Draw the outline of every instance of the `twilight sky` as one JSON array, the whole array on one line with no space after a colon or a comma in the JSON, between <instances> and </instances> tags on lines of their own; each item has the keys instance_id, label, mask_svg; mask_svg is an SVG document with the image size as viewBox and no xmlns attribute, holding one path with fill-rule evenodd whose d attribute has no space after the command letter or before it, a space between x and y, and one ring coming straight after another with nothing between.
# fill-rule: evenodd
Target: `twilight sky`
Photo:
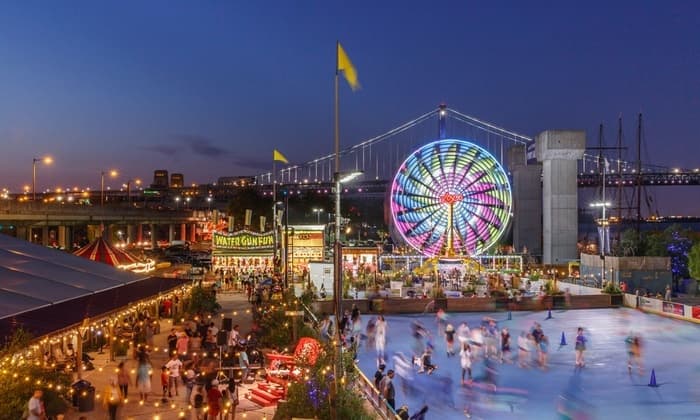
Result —
<instances>
[{"instance_id":1,"label":"twilight sky","mask_svg":"<svg viewBox=\"0 0 700 420\"><path fill-rule=\"evenodd\" d=\"M333 81L336 39L340 40L357 68L363 89L353 94L345 84L341 87L343 147L383 132L436 107L442 101L463 112L532 136L547 128L586 128L590 144L595 144L599 122L609 125L605 137L613 142L618 113L625 117L625 138L633 141L636 113L645 113L645 160L672 166L700 168L700 139L696 130L700 116L700 2L623 1L577 2L358 1L346 2L310 1L27 1L0 4L0 186L17 190L31 182L31 158L51 154L55 165L38 167L37 188L99 185L101 169L118 168L123 177L108 183L114 187L137 176L150 183L154 168L184 173L186 183L214 182L218 176L252 174L270 170L272 149L277 147L294 163L332 152Z\"/></svg>"}]
</instances>

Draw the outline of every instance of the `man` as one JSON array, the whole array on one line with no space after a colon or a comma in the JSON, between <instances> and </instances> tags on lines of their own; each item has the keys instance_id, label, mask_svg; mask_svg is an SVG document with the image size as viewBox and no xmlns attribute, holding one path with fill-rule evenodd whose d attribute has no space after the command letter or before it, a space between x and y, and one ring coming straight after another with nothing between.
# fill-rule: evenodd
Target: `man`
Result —
<instances>
[{"instance_id":1,"label":"man","mask_svg":"<svg viewBox=\"0 0 700 420\"><path fill-rule=\"evenodd\" d=\"M390 369L385 377L381 380L382 389L382 393L388 404L392 409L395 409L395 391L394 386L392 380L395 374L394 370Z\"/></svg>"},{"instance_id":2,"label":"man","mask_svg":"<svg viewBox=\"0 0 700 420\"><path fill-rule=\"evenodd\" d=\"M380 389L380 384L383 378L384 378L384 374L385 364L379 364L378 369L375 373L374 377L375 381L375 385L379 391Z\"/></svg>"},{"instance_id":3,"label":"man","mask_svg":"<svg viewBox=\"0 0 700 420\"><path fill-rule=\"evenodd\" d=\"M176 352L177 341L178 339L176 332L177 331L173 328L170 333L167 337L167 341L169 350L169 354L171 355Z\"/></svg>"},{"instance_id":4,"label":"man","mask_svg":"<svg viewBox=\"0 0 700 420\"><path fill-rule=\"evenodd\" d=\"M667 285L665 291L665 295L664 300L667 301L671 301L672 295L672 291L670 285Z\"/></svg>"},{"instance_id":5,"label":"man","mask_svg":"<svg viewBox=\"0 0 700 420\"><path fill-rule=\"evenodd\" d=\"M232 329L230 333L229 334L228 341L227 343L229 351L233 351L237 346L238 342L240 338L239 326L237 323Z\"/></svg>"},{"instance_id":6,"label":"man","mask_svg":"<svg viewBox=\"0 0 700 420\"><path fill-rule=\"evenodd\" d=\"M171 359L165 366L168 370L169 377L168 386L168 394L171 399L172 397L172 389L175 388L175 395L178 396L178 379L180 376L180 370L183 364L179 359L178 354L174 353L171 358Z\"/></svg>"},{"instance_id":7,"label":"man","mask_svg":"<svg viewBox=\"0 0 700 420\"><path fill-rule=\"evenodd\" d=\"M28 409L29 415L26 420L44 420L47 418L44 406L42 399L43 395L43 391L40 389L36 389L33 395L30 399L28 403Z\"/></svg>"}]
</instances>

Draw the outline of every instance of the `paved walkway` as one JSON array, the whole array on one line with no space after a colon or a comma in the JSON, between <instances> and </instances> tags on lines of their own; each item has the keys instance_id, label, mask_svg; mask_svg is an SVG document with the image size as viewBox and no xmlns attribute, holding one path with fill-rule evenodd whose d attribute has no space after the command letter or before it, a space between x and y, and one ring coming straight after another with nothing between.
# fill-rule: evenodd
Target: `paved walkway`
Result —
<instances>
[{"instance_id":1,"label":"paved walkway","mask_svg":"<svg viewBox=\"0 0 700 420\"><path fill-rule=\"evenodd\" d=\"M108 349L104 354L90 353L94 360L95 370L83 373L83 378L93 384L99 397L96 397L94 411L79 413L75 407L65 416L65 420L76 420L83 416L91 420L100 420L108 418L107 410L103 407L100 393L106 388L110 377L116 377L115 371L119 362L124 361L128 371L132 372L132 384L129 388L129 394L126 402L119 409L117 418L127 420L165 420L181 418L190 419L197 419L197 410L189 407L184 397L185 391L184 387L180 385L180 396L170 399L166 402L162 402L160 398L160 388L159 367L167 363L167 353L161 349L168 347L166 338L172 326L172 320L161 320L161 333L154 337L154 344L160 350L152 352L151 357L154 373L152 383L152 392L148 399L147 403L140 404L135 385L135 370L138 364L132 357L119 357L113 362L109 361ZM250 329L252 322L252 314L245 312L250 309L250 304L246 301L245 294L229 292L219 294L218 299L222 307L222 313L227 317L231 317L234 324L240 324L240 332L247 333ZM242 385L239 389L239 404L236 411L235 419L268 420L274 416L274 407L261 407L246 399L245 395L248 389L256 384ZM212 317L219 327L221 323L221 316Z\"/></svg>"}]
</instances>

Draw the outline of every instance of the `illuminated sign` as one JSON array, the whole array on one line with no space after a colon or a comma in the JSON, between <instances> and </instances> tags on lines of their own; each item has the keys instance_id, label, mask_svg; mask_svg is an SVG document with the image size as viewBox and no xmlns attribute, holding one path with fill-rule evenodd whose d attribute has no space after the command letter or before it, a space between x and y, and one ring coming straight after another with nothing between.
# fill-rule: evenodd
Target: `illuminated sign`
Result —
<instances>
[{"instance_id":1,"label":"illuminated sign","mask_svg":"<svg viewBox=\"0 0 700 420\"><path fill-rule=\"evenodd\" d=\"M272 250L274 249L274 239L273 232L257 233L244 230L227 235L219 232L213 232L212 245L214 249L241 250L263 250L267 249Z\"/></svg>"}]
</instances>

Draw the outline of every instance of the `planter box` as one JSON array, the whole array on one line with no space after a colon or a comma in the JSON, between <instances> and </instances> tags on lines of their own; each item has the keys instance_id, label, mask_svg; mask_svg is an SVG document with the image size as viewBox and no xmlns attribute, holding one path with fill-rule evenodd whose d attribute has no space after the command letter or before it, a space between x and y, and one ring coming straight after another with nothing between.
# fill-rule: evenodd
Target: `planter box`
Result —
<instances>
[{"instance_id":1,"label":"planter box","mask_svg":"<svg viewBox=\"0 0 700 420\"><path fill-rule=\"evenodd\" d=\"M447 302L447 298L435 298L434 301L435 302L434 306L434 310L437 311L441 309L444 311L448 308Z\"/></svg>"},{"instance_id":2,"label":"planter box","mask_svg":"<svg viewBox=\"0 0 700 420\"><path fill-rule=\"evenodd\" d=\"M610 295L610 304L613 306L622 306L623 304L623 295L621 294L614 294Z\"/></svg>"}]
</instances>

